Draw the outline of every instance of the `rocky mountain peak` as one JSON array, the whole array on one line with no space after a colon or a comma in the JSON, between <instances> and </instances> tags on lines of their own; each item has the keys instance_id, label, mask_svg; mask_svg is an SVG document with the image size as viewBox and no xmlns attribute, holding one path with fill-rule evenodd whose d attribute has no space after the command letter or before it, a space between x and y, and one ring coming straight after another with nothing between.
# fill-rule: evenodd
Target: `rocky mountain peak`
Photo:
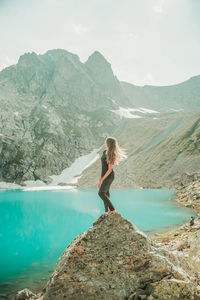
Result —
<instances>
[{"instance_id":1,"label":"rocky mountain peak","mask_svg":"<svg viewBox=\"0 0 200 300\"><path fill-rule=\"evenodd\" d=\"M49 50L43 55L41 56L46 56L51 57L52 60L56 62L57 61L61 58L63 58L71 60L75 62L80 63L80 61L79 56L64 49L57 48L59 49L53 49Z\"/></svg>"},{"instance_id":2,"label":"rocky mountain peak","mask_svg":"<svg viewBox=\"0 0 200 300\"><path fill-rule=\"evenodd\" d=\"M37 54L34 52L28 52L21 55L18 61L17 67L20 69L27 68L33 68L40 67L43 69L49 69L53 67L58 64L58 65L68 61L78 67L81 63L78 55L72 53L67 51L64 49L52 49L45 52L47 53L41 54Z\"/></svg>"},{"instance_id":3,"label":"rocky mountain peak","mask_svg":"<svg viewBox=\"0 0 200 300\"><path fill-rule=\"evenodd\" d=\"M42 292L37 295L26 289L18 292L16 299L38 299L42 300L53 299L57 300L65 298L68 299L108 299L112 300L121 299L144 299L149 300L158 299L168 299L168 295L174 295L175 292L180 297L175 299L195 299L195 287L194 278L191 268L187 262L179 259L179 255L165 250L152 242L145 234L135 227L135 225L123 217L117 212L110 215L103 215L99 217L87 231L80 234L66 248L57 262L53 273L47 283Z\"/></svg>"},{"instance_id":4,"label":"rocky mountain peak","mask_svg":"<svg viewBox=\"0 0 200 300\"><path fill-rule=\"evenodd\" d=\"M110 64L100 52L96 50L96 51L93 52L92 55L90 55L87 62L93 62L100 63L104 62L106 64L110 65Z\"/></svg>"},{"instance_id":5,"label":"rocky mountain peak","mask_svg":"<svg viewBox=\"0 0 200 300\"><path fill-rule=\"evenodd\" d=\"M111 65L104 57L99 51L95 51L88 59L85 64L86 67L90 75L99 83L107 81L109 78L109 80L113 80L114 77Z\"/></svg>"},{"instance_id":6,"label":"rocky mountain peak","mask_svg":"<svg viewBox=\"0 0 200 300\"><path fill-rule=\"evenodd\" d=\"M18 66L33 65L39 61L38 56L35 52L28 52L26 53L25 53L19 57L18 62Z\"/></svg>"},{"instance_id":7,"label":"rocky mountain peak","mask_svg":"<svg viewBox=\"0 0 200 300\"><path fill-rule=\"evenodd\" d=\"M88 59L85 64L86 69L89 75L99 87L103 89L107 96L113 99L119 104L121 103L124 106L129 105L130 101L124 92L117 77L113 73L111 65L99 51L95 51Z\"/></svg>"}]
</instances>

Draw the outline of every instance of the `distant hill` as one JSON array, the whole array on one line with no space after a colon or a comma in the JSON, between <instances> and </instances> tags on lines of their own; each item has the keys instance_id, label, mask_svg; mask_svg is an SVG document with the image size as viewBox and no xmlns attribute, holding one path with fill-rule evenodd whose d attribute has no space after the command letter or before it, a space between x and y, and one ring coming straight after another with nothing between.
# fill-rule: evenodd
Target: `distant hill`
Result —
<instances>
[{"instance_id":1,"label":"distant hill","mask_svg":"<svg viewBox=\"0 0 200 300\"><path fill-rule=\"evenodd\" d=\"M34 180L39 179L50 183L49 175L58 174L65 168L71 165L74 160L80 156L86 154L103 144L106 136L111 135L118 137L127 135L131 145L134 136L128 134L136 131L141 134L140 129L146 127L148 132L138 137L144 144L148 141L149 137L156 134L163 127L162 122L168 123L168 119L154 123L157 118L161 119L166 116L176 118L176 110L182 109L185 113L199 110L199 76L195 77L181 84L167 87L154 87L150 86L138 87L128 83L120 82L113 72L111 65L100 52L96 51L91 55L85 63L81 62L78 56L63 49L54 49L38 55L34 52L24 54L20 56L17 64L3 69L0 74L0 181L22 183L26 180Z\"/></svg>"}]
</instances>

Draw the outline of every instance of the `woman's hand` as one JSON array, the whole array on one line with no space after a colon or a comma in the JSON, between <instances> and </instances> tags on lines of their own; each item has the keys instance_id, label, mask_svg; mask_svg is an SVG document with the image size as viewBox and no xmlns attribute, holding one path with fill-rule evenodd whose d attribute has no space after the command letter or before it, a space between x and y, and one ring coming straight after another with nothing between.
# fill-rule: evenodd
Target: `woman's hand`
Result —
<instances>
[{"instance_id":1,"label":"woman's hand","mask_svg":"<svg viewBox=\"0 0 200 300\"><path fill-rule=\"evenodd\" d=\"M100 179L98 184L98 188L100 188L103 181L101 180L103 179Z\"/></svg>"},{"instance_id":2,"label":"woman's hand","mask_svg":"<svg viewBox=\"0 0 200 300\"><path fill-rule=\"evenodd\" d=\"M105 180L107 177L112 171L112 164L109 164L108 170L107 171L104 175L104 176L100 178L98 186L99 189L102 183L104 179Z\"/></svg>"}]
</instances>

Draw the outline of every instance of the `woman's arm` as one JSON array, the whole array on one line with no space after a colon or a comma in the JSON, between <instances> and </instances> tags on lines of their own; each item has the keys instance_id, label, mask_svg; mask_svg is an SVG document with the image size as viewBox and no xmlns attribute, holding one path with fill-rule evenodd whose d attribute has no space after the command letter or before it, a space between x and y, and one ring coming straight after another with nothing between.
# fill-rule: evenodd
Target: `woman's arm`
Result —
<instances>
[{"instance_id":1,"label":"woman's arm","mask_svg":"<svg viewBox=\"0 0 200 300\"><path fill-rule=\"evenodd\" d=\"M104 176L99 180L103 182L106 177L112 172L112 165L110 162L108 165L108 169L106 173L105 172Z\"/></svg>"}]
</instances>

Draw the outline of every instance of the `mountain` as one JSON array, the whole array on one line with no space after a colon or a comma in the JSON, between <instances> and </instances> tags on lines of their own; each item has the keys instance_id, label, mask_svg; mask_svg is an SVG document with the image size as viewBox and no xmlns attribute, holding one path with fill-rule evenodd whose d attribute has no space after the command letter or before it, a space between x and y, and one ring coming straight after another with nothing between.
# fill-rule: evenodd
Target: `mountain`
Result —
<instances>
[{"instance_id":1,"label":"mountain","mask_svg":"<svg viewBox=\"0 0 200 300\"><path fill-rule=\"evenodd\" d=\"M34 103L43 104L62 105L66 106L71 105L75 105L82 109L86 109L90 111L104 105L107 105L108 100L99 88L85 70L84 66L79 60L78 56L61 49L47 51L44 55L37 55L35 52L23 54L19 59L17 65L6 68L0 74L0 81L5 90L9 87L13 88L15 92L22 96L27 96L27 101Z\"/></svg>"},{"instance_id":2,"label":"mountain","mask_svg":"<svg viewBox=\"0 0 200 300\"><path fill-rule=\"evenodd\" d=\"M199 111L199 77L194 77L182 84L166 87L154 87L150 86L138 87L128 83L120 82L113 72L111 65L100 52L96 51L91 55L85 63L81 62L78 56L63 49L54 49L38 55L34 52L22 54L17 63L0 71L0 172L0 181L13 182L22 184L27 180L41 180L47 183L51 182L50 175L60 174L62 170L70 166L77 158L90 152L95 148L99 148L104 142L106 136L115 136L132 152L132 146L137 148L149 143L154 136L161 134L162 130L167 130L172 119L175 123L180 114L175 111L182 109L182 123L185 115L188 120L187 114L193 111ZM138 164L138 171L142 175L143 165L140 169ZM163 147L160 151L166 151Z\"/></svg>"},{"instance_id":3,"label":"mountain","mask_svg":"<svg viewBox=\"0 0 200 300\"><path fill-rule=\"evenodd\" d=\"M109 99L113 99L115 104L121 105L126 107L129 105L133 106L132 105L130 100L126 95L118 79L117 78L113 73L111 66L111 64L107 62L101 53L97 51L95 51L88 59L85 64L87 70L89 74L100 88L103 90Z\"/></svg>"},{"instance_id":4,"label":"mountain","mask_svg":"<svg viewBox=\"0 0 200 300\"><path fill-rule=\"evenodd\" d=\"M200 75L191 78L188 80L182 83L169 86L149 86L147 85L143 87L139 87L132 84L121 81L121 85L125 93L135 106L143 106L151 109L155 109L161 112L171 111L176 110L181 111L179 110L193 111L200 110Z\"/></svg>"},{"instance_id":5,"label":"mountain","mask_svg":"<svg viewBox=\"0 0 200 300\"><path fill-rule=\"evenodd\" d=\"M112 101L108 99L103 89L101 89L87 72L87 68L80 61L78 56L61 49L47 51L44 55L38 55L34 52L25 54L20 57L17 64L9 67L0 72L0 102L1 106L0 115L0 149L1 153L0 160L0 181L5 181L18 183L22 183L26 180L34 180L39 179L50 183L49 175L58 174L65 168L71 165L74 160L80 156L89 152L98 147L102 144L105 137L111 133L119 117L108 109L114 107Z\"/></svg>"}]
</instances>

